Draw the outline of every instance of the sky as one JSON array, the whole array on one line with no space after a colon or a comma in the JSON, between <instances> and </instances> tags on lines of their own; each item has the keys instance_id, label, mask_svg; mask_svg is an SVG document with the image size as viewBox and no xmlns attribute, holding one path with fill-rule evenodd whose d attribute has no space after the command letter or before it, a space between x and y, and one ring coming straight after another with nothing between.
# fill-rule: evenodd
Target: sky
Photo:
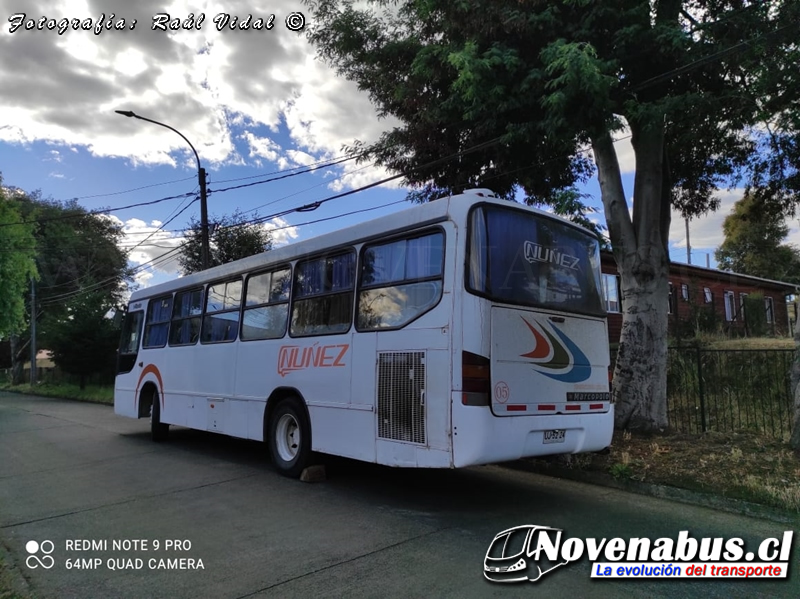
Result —
<instances>
[{"instance_id":1,"label":"sky","mask_svg":"<svg viewBox=\"0 0 800 599\"><path fill-rule=\"evenodd\" d=\"M176 133L158 125L116 114L114 110L129 110L177 129L194 146L209 177L208 220L239 210L249 215L272 216L379 180L392 174L371 165L347 162L270 182L266 180L340 158L344 147L358 140L370 143L399 123L378 118L367 94L318 59L302 28L313 16L299 0L274 0L268 4L242 0L216 1L29 0L15 4L2 0L0 39L0 131L0 170L4 184L58 200L75 199L88 210L112 209L110 214L122 224L138 286L152 285L181 275L173 254L161 256L178 246L191 217L199 218L197 162L188 144ZM296 212L268 220L276 246L311 237L408 207L405 190L395 182L326 203L314 211ZM722 240L722 221L743 191L721 191L721 210L689 224L693 263L703 265ZM671 258L682 263L687 260L684 220L675 213L670 238ZM622 133L616 145L627 190L631 189L635 167L631 145ZM591 206L601 208L598 183L594 179L585 188ZM235 17L245 22L272 24L272 28L230 29ZM788 242L800 243L800 228L794 220ZM151 205L124 208L149 201Z\"/></svg>"}]
</instances>

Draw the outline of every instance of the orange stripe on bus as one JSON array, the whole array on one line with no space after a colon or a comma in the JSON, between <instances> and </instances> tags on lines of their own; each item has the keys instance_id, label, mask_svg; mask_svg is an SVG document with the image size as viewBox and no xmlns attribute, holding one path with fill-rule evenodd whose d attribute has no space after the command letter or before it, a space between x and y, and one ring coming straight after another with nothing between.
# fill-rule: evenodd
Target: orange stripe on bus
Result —
<instances>
[{"instance_id":1,"label":"orange stripe on bus","mask_svg":"<svg viewBox=\"0 0 800 599\"><path fill-rule=\"evenodd\" d=\"M134 400L134 406L136 407L139 395L139 388L143 380L146 375L152 373L158 379L159 392L161 399L162 409L164 405L163 381L159 369L153 364L148 364L143 370L138 380Z\"/></svg>"}]
</instances>

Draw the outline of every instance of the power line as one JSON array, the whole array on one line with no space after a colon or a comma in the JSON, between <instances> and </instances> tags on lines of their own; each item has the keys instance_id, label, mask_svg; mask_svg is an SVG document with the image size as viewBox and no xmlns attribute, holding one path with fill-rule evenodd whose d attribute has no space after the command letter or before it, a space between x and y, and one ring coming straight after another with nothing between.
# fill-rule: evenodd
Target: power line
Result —
<instances>
[{"instance_id":1,"label":"power line","mask_svg":"<svg viewBox=\"0 0 800 599\"><path fill-rule=\"evenodd\" d=\"M634 93L651 86L689 72L734 53L753 43L778 35L793 27L800 27L800 23L793 23L740 42L720 51L694 61L686 65L681 66L651 78L631 87L630 91Z\"/></svg>"},{"instance_id":2,"label":"power line","mask_svg":"<svg viewBox=\"0 0 800 599\"><path fill-rule=\"evenodd\" d=\"M166 201L183 198L190 197L195 194L192 192L166 197L151 201L132 204L116 208L88 211L46 218L30 220L20 221L12 223L0 223L0 227L14 226L22 224L39 224L47 222L57 221L90 216L104 215L112 212L116 212L133 208L158 204Z\"/></svg>"},{"instance_id":3,"label":"power line","mask_svg":"<svg viewBox=\"0 0 800 599\"><path fill-rule=\"evenodd\" d=\"M256 211L261 208L275 204L279 202L328 184L332 181L337 181L341 180L347 176L375 166L375 163L370 163L351 171L347 172L336 178L329 181L322 181L322 182L304 189L271 201L251 209L243 212L242 214L245 214Z\"/></svg>"},{"instance_id":4,"label":"power line","mask_svg":"<svg viewBox=\"0 0 800 599\"><path fill-rule=\"evenodd\" d=\"M229 228L259 224L274 218L278 218L296 212L309 212L317 209L325 203L355 194L407 176L412 172L433 167L448 161L497 145L502 141L503 136L499 136L487 141L449 155L412 168L405 172L394 175L354 189L327 197L299 207L291 208L277 213L226 226Z\"/></svg>"},{"instance_id":5,"label":"power line","mask_svg":"<svg viewBox=\"0 0 800 599\"><path fill-rule=\"evenodd\" d=\"M372 211L386 207L407 202L409 200L403 199L368 208L361 209L328 217L291 225L286 225L274 228L269 230L270 232L283 230L331 220L360 213Z\"/></svg>"},{"instance_id":6,"label":"power line","mask_svg":"<svg viewBox=\"0 0 800 599\"><path fill-rule=\"evenodd\" d=\"M401 173L358 188L319 200L311 204L288 210L276 215L261 217L250 222L234 224L227 227L242 226L250 224L261 224L266 220L294 212L299 212L315 210L322 204L366 190L405 176L407 173ZM499 144L502 139L502 135L492 139L448 156L431 161L412 170L426 168ZM63 301L100 288L105 285L118 280L118 276L90 285L87 289L61 295L54 298L48 298L48 303L54 303L59 300ZM142 272L147 265L154 266L158 263L162 263L169 256L180 250L182 246L178 246L151 260L138 266L131 271L131 275ZM329 217L311 222L319 222L378 208L355 210L350 213Z\"/></svg>"},{"instance_id":7,"label":"power line","mask_svg":"<svg viewBox=\"0 0 800 599\"><path fill-rule=\"evenodd\" d=\"M357 158L359 155L354 155L348 157L316 166L300 171L289 173L269 179L238 185L216 190L210 190L209 193L219 193L253 186L272 182L303 174L309 173L320 169L332 166Z\"/></svg>"},{"instance_id":8,"label":"power line","mask_svg":"<svg viewBox=\"0 0 800 599\"><path fill-rule=\"evenodd\" d=\"M30 220L19 221L12 223L0 223L0 227L13 226L24 224L39 224L47 222L107 214L138 207L153 205L175 199L190 197L195 194L194 192L171 196L150 201L137 203L115 208L111 208L88 211L78 213L61 215L54 217ZM209 190L209 195L246 187L267 183L311 172L339 164L356 158L360 155L353 155L348 157L325 163L299 171L285 174L279 177L221 189L217 190Z\"/></svg>"},{"instance_id":9,"label":"power line","mask_svg":"<svg viewBox=\"0 0 800 599\"><path fill-rule=\"evenodd\" d=\"M152 184L127 190L108 193L82 196L71 198L68 200L74 200L91 199L103 197L107 197L126 194L145 189L177 183L186 181L192 179L196 179L196 176L192 176L186 178L170 181Z\"/></svg>"},{"instance_id":10,"label":"power line","mask_svg":"<svg viewBox=\"0 0 800 599\"><path fill-rule=\"evenodd\" d=\"M333 158L313 162L309 164L271 172L248 176L221 180L216 181L216 184L258 178L264 176L269 176L293 171L298 169L311 167L332 161L337 161L342 158L347 158L347 154Z\"/></svg>"}]
</instances>

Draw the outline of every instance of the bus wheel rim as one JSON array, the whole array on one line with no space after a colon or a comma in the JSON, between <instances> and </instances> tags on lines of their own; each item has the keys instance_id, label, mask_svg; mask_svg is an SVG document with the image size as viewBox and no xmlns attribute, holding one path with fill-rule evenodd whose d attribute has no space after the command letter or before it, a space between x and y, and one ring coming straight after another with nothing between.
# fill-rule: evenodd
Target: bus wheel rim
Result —
<instances>
[{"instance_id":1,"label":"bus wheel rim","mask_svg":"<svg viewBox=\"0 0 800 599\"><path fill-rule=\"evenodd\" d=\"M298 421L290 414L283 414L278 421L276 429L276 446L281 459L287 462L291 461L298 455L300 444L300 431Z\"/></svg>"}]
</instances>

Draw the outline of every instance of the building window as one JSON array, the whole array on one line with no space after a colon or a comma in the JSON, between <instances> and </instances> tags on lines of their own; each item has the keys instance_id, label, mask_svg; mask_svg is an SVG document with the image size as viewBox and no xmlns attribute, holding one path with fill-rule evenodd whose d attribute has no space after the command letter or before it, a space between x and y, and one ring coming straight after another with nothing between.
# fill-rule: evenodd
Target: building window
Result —
<instances>
[{"instance_id":1,"label":"building window","mask_svg":"<svg viewBox=\"0 0 800 599\"><path fill-rule=\"evenodd\" d=\"M725 315L726 321L733 321L736 315L735 308L735 296L733 291L724 291L724 301Z\"/></svg>"},{"instance_id":2,"label":"building window","mask_svg":"<svg viewBox=\"0 0 800 599\"><path fill-rule=\"evenodd\" d=\"M766 316L766 322L770 324L774 322L774 306L772 297L766 297L764 300L765 304Z\"/></svg>"},{"instance_id":3,"label":"building window","mask_svg":"<svg viewBox=\"0 0 800 599\"><path fill-rule=\"evenodd\" d=\"M704 295L704 302L707 303L713 303L713 295L709 287L704 287L703 291Z\"/></svg>"},{"instance_id":4,"label":"building window","mask_svg":"<svg viewBox=\"0 0 800 599\"><path fill-rule=\"evenodd\" d=\"M439 301L442 295L443 258L444 254L444 237L442 233L437 233L365 247L362 256L356 325L358 330L374 330L404 326L434 307Z\"/></svg>"},{"instance_id":5,"label":"building window","mask_svg":"<svg viewBox=\"0 0 800 599\"><path fill-rule=\"evenodd\" d=\"M295 269L291 315L290 333L294 336L303 336L323 334L346 333L349 329L352 318L353 298L355 275L355 252L351 250L345 253L299 262Z\"/></svg>"},{"instance_id":6,"label":"building window","mask_svg":"<svg viewBox=\"0 0 800 599\"><path fill-rule=\"evenodd\" d=\"M740 293L739 297L740 299L740 320L744 322L746 318L745 313L746 300L749 294L747 293Z\"/></svg>"},{"instance_id":7,"label":"building window","mask_svg":"<svg viewBox=\"0 0 800 599\"><path fill-rule=\"evenodd\" d=\"M291 280L291 269L287 267L272 272L262 273L249 277L247 282L246 299L241 336L242 340L271 339L283 337L285 332L288 319L288 305Z\"/></svg>"},{"instance_id":8,"label":"building window","mask_svg":"<svg viewBox=\"0 0 800 599\"><path fill-rule=\"evenodd\" d=\"M172 303L172 295L151 299L148 305L143 341L143 348L151 348L164 347L167 342L171 313Z\"/></svg>"},{"instance_id":9,"label":"building window","mask_svg":"<svg viewBox=\"0 0 800 599\"><path fill-rule=\"evenodd\" d=\"M673 283L669 283L668 304L668 314L672 314L676 313L677 309L676 302L676 296L674 287Z\"/></svg>"},{"instance_id":10,"label":"building window","mask_svg":"<svg viewBox=\"0 0 800 599\"><path fill-rule=\"evenodd\" d=\"M604 298L607 312L612 313L619 313L621 308L620 304L619 289L619 280L616 275L606 274L602 274Z\"/></svg>"},{"instance_id":11,"label":"building window","mask_svg":"<svg viewBox=\"0 0 800 599\"><path fill-rule=\"evenodd\" d=\"M681 296L684 301L689 301L689 288L688 284L683 283L682 285L681 283Z\"/></svg>"},{"instance_id":12,"label":"building window","mask_svg":"<svg viewBox=\"0 0 800 599\"><path fill-rule=\"evenodd\" d=\"M235 340L238 332L242 286L242 279L237 279L208 286L205 311L203 319L201 338L201 343L214 343L227 342Z\"/></svg>"}]
</instances>

